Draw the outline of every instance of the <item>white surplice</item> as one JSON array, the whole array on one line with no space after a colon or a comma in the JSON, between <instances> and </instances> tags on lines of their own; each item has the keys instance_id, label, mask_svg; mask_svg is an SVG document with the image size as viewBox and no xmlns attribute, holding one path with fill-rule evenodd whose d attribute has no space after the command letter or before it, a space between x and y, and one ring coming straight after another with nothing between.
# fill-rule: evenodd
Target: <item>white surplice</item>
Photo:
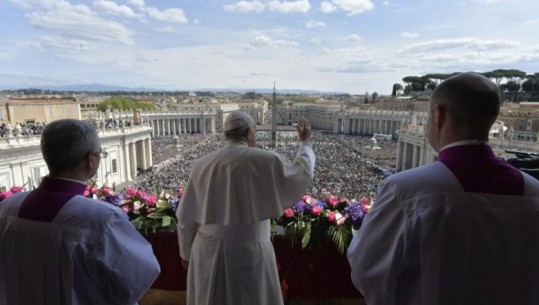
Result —
<instances>
[{"instance_id":1,"label":"white surplice","mask_svg":"<svg viewBox=\"0 0 539 305\"><path fill-rule=\"evenodd\" d=\"M281 216L284 209L294 206L304 193L312 181L315 162L315 157L310 143L300 143L298 154L293 162L288 162L281 156L272 152L249 147L242 142L230 141L223 148L202 158L195 163L184 195L177 212L178 220L178 234L181 258L189 260L187 301L189 305L218 304L234 305L239 304L276 305L283 304L274 251L270 238L270 219Z\"/></svg>"},{"instance_id":2,"label":"white surplice","mask_svg":"<svg viewBox=\"0 0 539 305\"><path fill-rule=\"evenodd\" d=\"M134 228L123 211L109 204L79 196L75 196L64 205L51 223L30 220L17 217L20 205L28 193L20 193L6 199L0 203L0 295L0 305L53 305L118 304L129 305L136 304L155 280L160 271L160 267L153 253L151 246ZM42 204L46 204L45 197Z\"/></svg>"},{"instance_id":3,"label":"white surplice","mask_svg":"<svg viewBox=\"0 0 539 305\"><path fill-rule=\"evenodd\" d=\"M454 151L446 158L444 149L439 153L439 161L395 174L380 183L378 190L379 195L348 248L347 256L351 266L353 283L364 296L368 305L500 305L513 304L526 305L539 304L539 190L539 182L530 176L520 172L498 159L486 145L463 145L450 148Z\"/></svg>"}]
</instances>

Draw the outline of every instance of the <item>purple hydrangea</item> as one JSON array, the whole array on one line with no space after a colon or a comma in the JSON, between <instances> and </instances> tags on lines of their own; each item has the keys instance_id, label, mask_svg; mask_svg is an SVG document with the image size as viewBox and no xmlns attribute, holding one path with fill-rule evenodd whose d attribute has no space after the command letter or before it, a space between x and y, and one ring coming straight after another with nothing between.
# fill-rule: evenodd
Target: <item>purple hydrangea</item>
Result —
<instances>
[{"instance_id":1,"label":"purple hydrangea","mask_svg":"<svg viewBox=\"0 0 539 305\"><path fill-rule=\"evenodd\" d=\"M325 209L328 206L326 202L318 200L316 203L314 203L315 206L319 206Z\"/></svg>"},{"instance_id":2,"label":"purple hydrangea","mask_svg":"<svg viewBox=\"0 0 539 305\"><path fill-rule=\"evenodd\" d=\"M122 194L117 194L115 195L111 194L107 194L103 199L103 201L107 202L116 206L119 206L121 201L124 199L124 195Z\"/></svg>"},{"instance_id":3,"label":"purple hydrangea","mask_svg":"<svg viewBox=\"0 0 539 305\"><path fill-rule=\"evenodd\" d=\"M360 203L356 203L354 202L345 208L345 213L349 216L347 220L356 228L359 228L362 222L365 213L361 204Z\"/></svg>"},{"instance_id":4,"label":"purple hydrangea","mask_svg":"<svg viewBox=\"0 0 539 305\"><path fill-rule=\"evenodd\" d=\"M180 203L180 198L178 197L174 197L171 201L170 199L170 203L173 210L176 211Z\"/></svg>"},{"instance_id":5,"label":"purple hydrangea","mask_svg":"<svg viewBox=\"0 0 539 305\"><path fill-rule=\"evenodd\" d=\"M294 212L298 214L305 213L303 212L307 212L310 210L309 205L302 200L301 200L296 203L296 204L293 208Z\"/></svg>"}]
</instances>

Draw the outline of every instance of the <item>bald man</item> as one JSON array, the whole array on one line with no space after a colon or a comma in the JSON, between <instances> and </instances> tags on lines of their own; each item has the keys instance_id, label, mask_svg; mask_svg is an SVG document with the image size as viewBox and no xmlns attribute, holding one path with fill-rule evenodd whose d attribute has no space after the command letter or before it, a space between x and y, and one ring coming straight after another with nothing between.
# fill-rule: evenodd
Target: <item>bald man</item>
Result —
<instances>
[{"instance_id":1,"label":"bald man","mask_svg":"<svg viewBox=\"0 0 539 305\"><path fill-rule=\"evenodd\" d=\"M498 87L488 79L478 74L462 73L447 79L436 88L431 96L427 130L430 145L438 154L438 161L390 176L379 185L377 198L369 214L365 217L362 227L354 237L348 251L353 283L364 296L368 305L475 304L539 304L539 182L496 157L488 143L488 132L498 115L501 103Z\"/></svg>"},{"instance_id":2,"label":"bald man","mask_svg":"<svg viewBox=\"0 0 539 305\"><path fill-rule=\"evenodd\" d=\"M187 304L194 305L224 304L233 305L241 304L274 305L283 304L274 251L270 238L270 219L282 216L283 210L296 204L312 181L315 162L314 152L311 147L309 122L305 119L300 120L298 127L299 151L294 161L290 162L276 153L255 148L256 144L256 124L249 115L241 111L234 111L225 119L224 132L227 142L224 147L203 157L194 164L184 195L177 213L180 253L184 266L188 269Z\"/></svg>"}]
</instances>

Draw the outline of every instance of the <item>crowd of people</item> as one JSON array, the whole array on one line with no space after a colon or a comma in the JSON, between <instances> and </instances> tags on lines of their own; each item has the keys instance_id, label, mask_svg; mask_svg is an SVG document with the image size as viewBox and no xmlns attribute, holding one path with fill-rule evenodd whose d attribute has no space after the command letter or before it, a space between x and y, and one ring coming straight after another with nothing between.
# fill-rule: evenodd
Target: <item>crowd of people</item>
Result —
<instances>
[{"instance_id":1,"label":"crowd of people","mask_svg":"<svg viewBox=\"0 0 539 305\"><path fill-rule=\"evenodd\" d=\"M317 159L314 180L308 192L313 196L322 196L327 193L349 198L374 197L378 183L396 168L396 141L375 141L369 137L332 134L319 131L313 133L312 139ZM142 189L155 191L163 189L173 191L186 186L193 162L205 155L223 146L225 141L221 134L182 134L175 137L158 137L152 139L152 155L154 167L150 170L141 173L138 177L136 186ZM291 131L278 131L275 151L290 160L294 158L297 151L297 142L294 138L295 133ZM271 131L258 131L257 138L257 146L264 149L271 149Z\"/></svg>"},{"instance_id":2,"label":"crowd of people","mask_svg":"<svg viewBox=\"0 0 539 305\"><path fill-rule=\"evenodd\" d=\"M17 123L13 126L9 123L4 123L0 125L0 137L21 136L40 135L43 131L45 124L37 122L39 123Z\"/></svg>"}]
</instances>

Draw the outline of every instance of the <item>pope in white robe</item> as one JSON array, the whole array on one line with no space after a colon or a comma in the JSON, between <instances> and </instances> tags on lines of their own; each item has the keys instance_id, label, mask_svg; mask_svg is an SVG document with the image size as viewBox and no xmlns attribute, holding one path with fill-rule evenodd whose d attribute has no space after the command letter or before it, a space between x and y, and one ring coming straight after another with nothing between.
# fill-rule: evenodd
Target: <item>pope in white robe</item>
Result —
<instances>
[{"instance_id":1,"label":"pope in white robe","mask_svg":"<svg viewBox=\"0 0 539 305\"><path fill-rule=\"evenodd\" d=\"M274 250L270 238L270 219L279 217L285 209L294 206L304 193L312 181L315 162L315 157L309 141L310 129L307 119L302 120L298 126L299 151L292 163L276 153L255 148L255 123L249 115L240 111L234 111L225 120L225 135L228 140L224 147L203 157L195 163L177 213L178 219L178 234L181 257L188 267L187 304L194 305L224 304L233 305L239 304L276 305L283 304L283 300L277 270Z\"/></svg>"}]
</instances>

